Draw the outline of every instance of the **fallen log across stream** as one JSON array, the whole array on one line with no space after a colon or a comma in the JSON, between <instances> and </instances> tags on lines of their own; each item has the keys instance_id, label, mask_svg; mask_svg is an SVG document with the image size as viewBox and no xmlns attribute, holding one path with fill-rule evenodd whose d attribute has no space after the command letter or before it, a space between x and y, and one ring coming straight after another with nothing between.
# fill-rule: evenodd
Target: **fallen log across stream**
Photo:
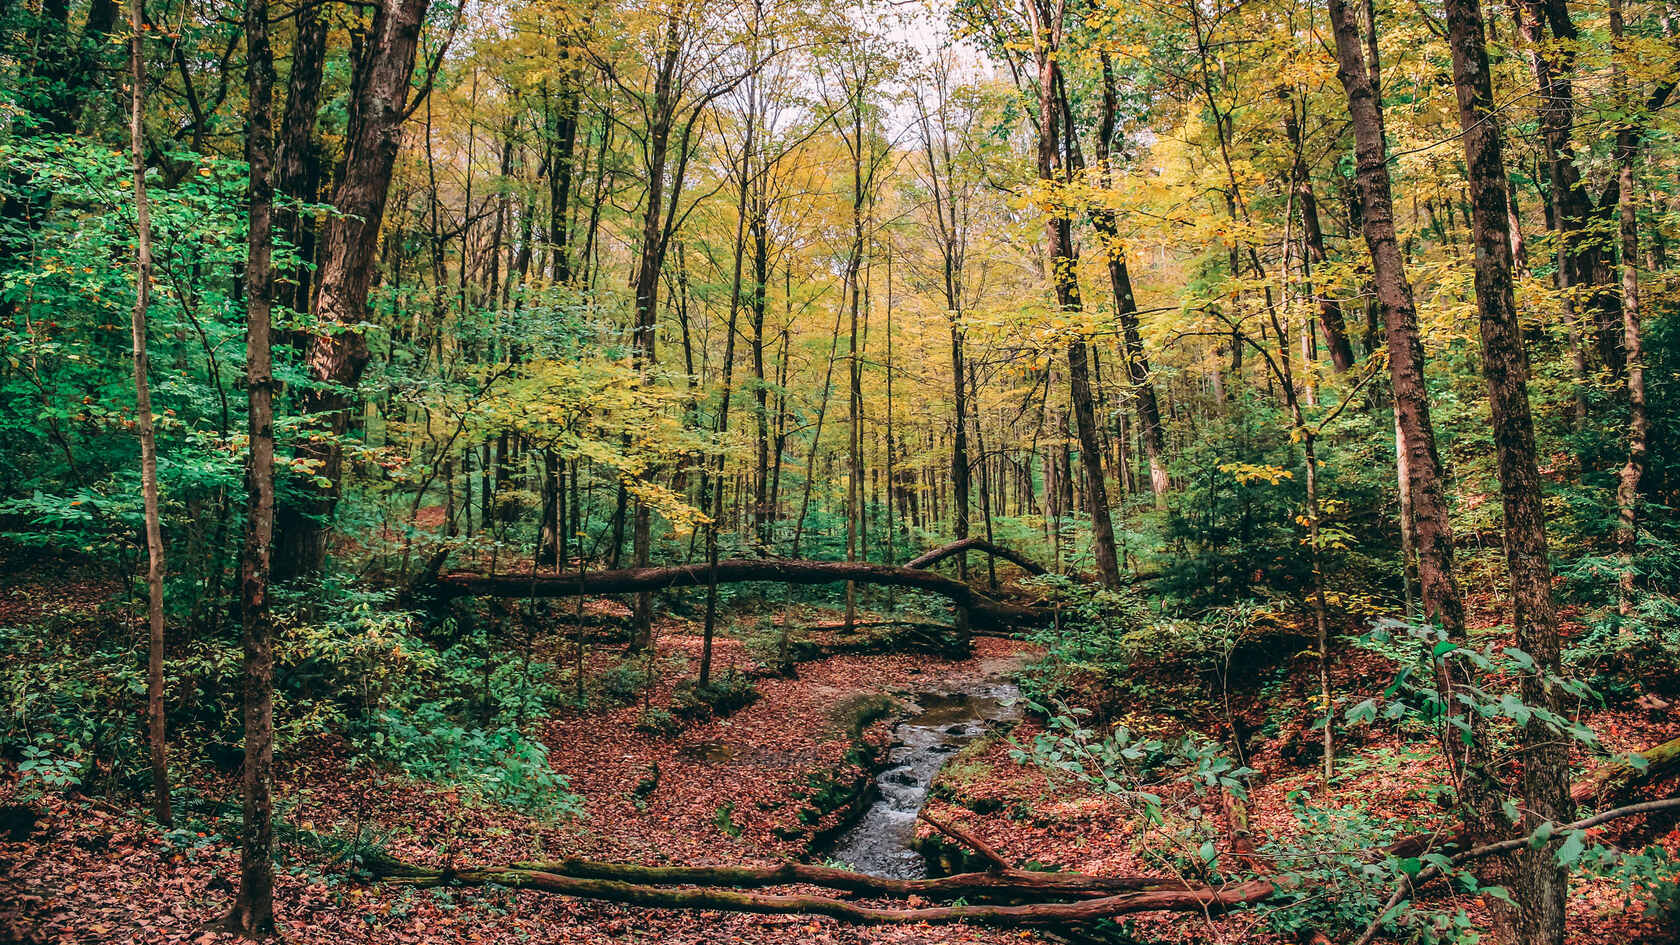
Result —
<instances>
[{"instance_id":1,"label":"fallen log across stream","mask_svg":"<svg viewBox=\"0 0 1680 945\"><path fill-rule=\"evenodd\" d=\"M384 882L419 887L452 886L504 886L649 907L707 909L767 914L821 915L857 924L968 923L1012 927L1080 924L1135 913L1169 911L1218 912L1264 900L1274 892L1273 882L1260 880L1219 887L1186 886L1171 880L1083 877L1086 887L1058 887L1041 879L1064 875L1023 872L966 874L929 880L892 880L823 867L791 864L765 868L651 867L560 860L480 869L426 869L395 863L373 863L373 870ZM1073 901L1006 903L986 902L900 908L868 905L828 896L763 894L718 887L783 885L804 884L884 896L916 896L971 900L983 898L1063 898L1106 886L1125 890ZM603 875L638 877L690 884L677 887L596 877Z\"/></svg>"},{"instance_id":2,"label":"fallen log across stream","mask_svg":"<svg viewBox=\"0 0 1680 945\"><path fill-rule=\"evenodd\" d=\"M652 886L686 885L752 889L792 885L806 885L874 897L956 898L993 903L1051 896L1072 899L1104 898L1131 892L1190 891L1200 887L1173 878L1038 871L1005 868L920 879L899 879L817 864L785 862L770 866L651 866L580 859L512 863L507 869ZM389 865L391 878L412 874L413 867Z\"/></svg>"},{"instance_id":3,"label":"fallen log across stream","mask_svg":"<svg viewBox=\"0 0 1680 945\"><path fill-rule=\"evenodd\" d=\"M999 599L988 595L963 582L927 569L961 550L986 551L1020 564L1028 559L989 543L971 540L931 551L905 566L858 562L763 558L727 558L716 563L716 581L721 584L760 582L811 585L849 582L924 591L944 597L954 605L968 610L971 626L984 630L1039 625L1053 619L1054 607L1040 602ZM518 572L488 575L472 572L444 572L424 577L418 586L443 596L534 597L565 597L705 587L711 578L712 566L704 563L627 568L568 574ZM1021 566L1030 573L1045 573L1038 565Z\"/></svg>"}]
</instances>

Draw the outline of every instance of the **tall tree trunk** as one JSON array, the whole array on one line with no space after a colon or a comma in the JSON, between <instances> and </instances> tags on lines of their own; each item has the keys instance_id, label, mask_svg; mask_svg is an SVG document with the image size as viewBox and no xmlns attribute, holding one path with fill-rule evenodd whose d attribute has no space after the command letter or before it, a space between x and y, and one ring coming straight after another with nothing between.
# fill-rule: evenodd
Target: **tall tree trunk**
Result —
<instances>
[{"instance_id":1,"label":"tall tree trunk","mask_svg":"<svg viewBox=\"0 0 1680 945\"><path fill-rule=\"evenodd\" d=\"M1638 277L1639 247L1635 170L1638 146L1637 135L1630 123L1624 123L1617 131L1615 150L1618 172L1618 216L1625 381L1629 412L1626 461L1619 474L1617 493L1618 515L1618 544L1621 560L1618 602L1618 613L1625 619L1633 614L1637 570L1634 564L1637 541L1639 490L1648 450L1648 422L1642 352L1640 290ZM1621 56L1624 30L1622 0L1610 0L1610 26L1614 43L1613 56ZM1618 67L1614 73L1615 91L1619 100L1629 104L1626 74Z\"/></svg>"},{"instance_id":2,"label":"tall tree trunk","mask_svg":"<svg viewBox=\"0 0 1680 945\"><path fill-rule=\"evenodd\" d=\"M1108 587L1120 587L1120 578L1102 465L1103 455L1095 421L1093 396L1090 385L1087 348L1083 335L1077 335L1066 344L1071 406L1080 447L1080 457L1089 482L1089 512L1092 526L1094 555L1100 579ZM1062 159L1059 135L1063 117L1059 91L1061 83L1058 56L1065 12L1060 0L1035 0L1040 36L1035 50L1038 84L1038 121L1037 170L1042 186L1053 187L1060 181L1067 166ZM1059 311L1077 315L1082 309L1070 220L1064 211L1046 206L1045 232L1049 274Z\"/></svg>"},{"instance_id":3,"label":"tall tree trunk","mask_svg":"<svg viewBox=\"0 0 1680 945\"><path fill-rule=\"evenodd\" d=\"M678 195L665 193L666 173L670 158L672 128L678 90L675 75L681 52L679 14L674 10L668 17L660 61L656 69L652 107L653 121L647 137L647 189L633 289L635 315L632 336L633 359L639 370L649 371L657 362L658 287L668 244L667 199L674 204ZM649 564L651 547L651 509L638 499L632 513L632 552L635 565L643 568ZM652 602L651 592L640 592L634 597L631 649L637 651L651 642Z\"/></svg>"},{"instance_id":4,"label":"tall tree trunk","mask_svg":"<svg viewBox=\"0 0 1680 945\"><path fill-rule=\"evenodd\" d=\"M975 363L970 360L967 365L971 407L969 411L974 427L973 439L978 459L979 473L978 477L980 508L985 539L989 544L994 540L993 519L993 491L989 477L989 463L978 405L980 388ZM987 586L994 589L997 585L995 554L987 553Z\"/></svg>"},{"instance_id":5,"label":"tall tree trunk","mask_svg":"<svg viewBox=\"0 0 1680 945\"><path fill-rule=\"evenodd\" d=\"M1560 651L1535 440L1527 389L1529 366L1514 298L1500 123L1493 96L1479 0L1446 0L1445 6L1471 198L1475 275L1484 375L1488 387L1504 516L1507 565L1511 576L1517 646L1535 660L1536 670L1521 679L1522 696L1528 704L1562 712L1561 694L1549 680L1560 671ZM1553 728L1535 718L1523 728L1521 738L1523 830L1530 831L1545 821L1568 822L1572 813L1565 746ZM1562 945L1568 880L1549 846L1518 853L1513 887L1518 904L1517 939L1526 945Z\"/></svg>"},{"instance_id":6,"label":"tall tree trunk","mask_svg":"<svg viewBox=\"0 0 1680 945\"><path fill-rule=\"evenodd\" d=\"M409 110L408 95L420 32L429 0L380 0L358 60L348 116L343 174L331 200L334 210L325 228L315 313L322 330L310 337L304 365L314 387L303 396L303 409L314 424L314 436L300 439L296 458L312 465L328 485L317 488L309 478L298 483L306 496L300 505L278 509L278 578L318 574L324 565L331 517L342 488L342 438L349 429L355 389L370 357L362 325L373 280L377 235L385 213L390 180L400 143L400 127Z\"/></svg>"},{"instance_id":7,"label":"tall tree trunk","mask_svg":"<svg viewBox=\"0 0 1680 945\"><path fill-rule=\"evenodd\" d=\"M1305 159L1300 124L1295 112L1295 104L1286 89L1280 89L1279 97L1286 110L1284 126L1293 154L1291 169L1291 182L1302 227L1302 241L1306 249L1306 261L1309 265L1322 266L1328 261L1317 203ZM1340 304L1326 292L1316 292L1320 326L1336 372L1345 372L1353 366L1353 354Z\"/></svg>"},{"instance_id":8,"label":"tall tree trunk","mask_svg":"<svg viewBox=\"0 0 1680 945\"><path fill-rule=\"evenodd\" d=\"M769 394L766 375L764 332L767 314L770 261L767 210L761 193L755 194L751 204L749 224L753 248L752 293L749 302L752 323L751 350L754 378L755 428L754 508L753 517L754 541L762 548L768 549L770 542L770 523L772 516L770 461L771 442L769 418Z\"/></svg>"},{"instance_id":9,"label":"tall tree trunk","mask_svg":"<svg viewBox=\"0 0 1680 945\"><path fill-rule=\"evenodd\" d=\"M1444 629L1451 638L1462 640L1464 625L1462 597L1455 576L1452 533L1445 489L1445 474L1437 450L1424 371L1425 360L1411 287L1395 232L1392 195L1375 62L1367 62L1355 13L1344 0L1330 0L1329 12L1335 35L1339 77L1345 90L1356 139L1356 177L1362 231L1371 256L1378 305L1383 316L1399 439L1403 453L1417 551L1420 591L1426 616Z\"/></svg>"},{"instance_id":10,"label":"tall tree trunk","mask_svg":"<svg viewBox=\"0 0 1680 945\"><path fill-rule=\"evenodd\" d=\"M1319 464L1316 451L1316 433L1302 422L1298 403L1293 410L1303 445L1307 515L1309 561L1312 572L1312 606L1319 671L1320 695L1324 708L1322 732L1322 773L1327 786L1333 777L1335 755L1334 732L1335 709L1330 671L1329 640L1329 613L1324 587L1321 528L1323 507L1319 493L1318 476Z\"/></svg>"},{"instance_id":11,"label":"tall tree trunk","mask_svg":"<svg viewBox=\"0 0 1680 945\"><path fill-rule=\"evenodd\" d=\"M830 350L811 443L806 456L805 480L798 514L796 519L791 552L793 557L798 558L815 478L816 457L821 443L821 435L833 387L833 369L838 356L840 331L845 309L843 305L837 310L831 334Z\"/></svg>"},{"instance_id":12,"label":"tall tree trunk","mask_svg":"<svg viewBox=\"0 0 1680 945\"><path fill-rule=\"evenodd\" d=\"M715 430L720 443L727 434L733 387L736 327L741 304L746 222L749 194L752 189L754 134L757 120L756 91L749 84L748 93L749 106L738 165L735 169L738 180L731 291L725 335L725 349L719 405ZM720 451L716 461L714 499L711 510L711 520L706 527L706 549L708 572L699 678L700 685L705 686L710 680L717 605L717 570L719 558L718 533L722 520L726 456Z\"/></svg>"},{"instance_id":13,"label":"tall tree trunk","mask_svg":"<svg viewBox=\"0 0 1680 945\"><path fill-rule=\"evenodd\" d=\"M1414 582L1416 563L1414 512L1411 487L1411 477L1406 447L1406 439L1396 410L1394 422L1394 445L1396 461L1398 513L1404 614L1407 621L1414 621L1418 618L1417 599Z\"/></svg>"},{"instance_id":14,"label":"tall tree trunk","mask_svg":"<svg viewBox=\"0 0 1680 945\"><path fill-rule=\"evenodd\" d=\"M896 532L900 524L896 519L897 475L894 416L895 411L894 390L894 349L892 260L894 253L890 237L884 253L885 269L885 361L883 369L885 385L884 476L886 487L884 536L885 562L892 563L897 561ZM896 598L889 596L889 606L896 604ZM877 473L883 470L877 466Z\"/></svg>"},{"instance_id":15,"label":"tall tree trunk","mask_svg":"<svg viewBox=\"0 0 1680 945\"><path fill-rule=\"evenodd\" d=\"M247 0L245 26L248 55L248 123L246 149L250 198L247 262L244 276L247 307L247 372L249 455L246 477L248 508L240 567L242 637L244 652L244 747L240 882L237 898L222 924L229 930L250 938L273 936L275 929L273 910L273 858L271 828L273 654L268 595L274 518L274 429L270 321L275 277L271 263L273 187L269 176L273 150L271 127L273 68L268 33L267 0Z\"/></svg>"},{"instance_id":16,"label":"tall tree trunk","mask_svg":"<svg viewBox=\"0 0 1680 945\"><path fill-rule=\"evenodd\" d=\"M970 522L970 459L968 447L968 432L967 369L965 365L963 334L960 324L960 313L953 309L949 314L949 323L954 403L955 412L952 445L952 473L954 513L953 537L959 542L969 538ZM958 553L956 563L958 579L966 582L969 578L967 553ZM967 613L959 608L956 618L959 634L967 632Z\"/></svg>"},{"instance_id":17,"label":"tall tree trunk","mask_svg":"<svg viewBox=\"0 0 1680 945\"><path fill-rule=\"evenodd\" d=\"M1567 0L1523 0L1526 16L1519 10L1519 23L1531 48L1531 59L1540 95L1539 114L1542 144L1547 163L1551 196L1556 210L1554 222L1559 244L1559 288L1565 290L1570 310L1585 311L1592 324L1591 336L1601 364L1619 378L1623 368L1620 325L1607 254L1591 230L1596 208L1584 186L1572 139L1574 120L1573 78L1579 35L1569 13ZM1543 34L1549 29L1554 42L1546 45Z\"/></svg>"},{"instance_id":18,"label":"tall tree trunk","mask_svg":"<svg viewBox=\"0 0 1680 945\"><path fill-rule=\"evenodd\" d=\"M852 179L852 238L846 266L844 285L848 292L849 333L848 352L849 400L846 561L856 561L860 558L864 525L863 399L862 392L864 257L867 196L864 168L866 142L864 119L864 80L859 76L856 87L849 90L850 130L848 145L850 151ZM845 590L845 625L849 630L855 623L857 607L856 583L848 581Z\"/></svg>"},{"instance_id":19,"label":"tall tree trunk","mask_svg":"<svg viewBox=\"0 0 1680 945\"><path fill-rule=\"evenodd\" d=\"M1157 508L1164 510L1169 483L1165 460L1165 446L1158 401L1142 340L1137 308L1125 252L1112 211L1100 210L1094 214L1094 221L1104 240L1111 286L1114 295L1116 312L1121 325L1122 347L1128 383L1139 422L1141 443L1149 468L1151 492ZM1103 187L1110 187L1113 170L1110 151L1115 132L1118 97L1115 81L1108 56L1102 57L1103 111L1097 141L1097 158Z\"/></svg>"},{"instance_id":20,"label":"tall tree trunk","mask_svg":"<svg viewBox=\"0 0 1680 945\"><path fill-rule=\"evenodd\" d=\"M295 247L297 267L291 267L278 278L291 284L284 302L298 312L308 312L312 281L310 268L314 239L312 215L298 212L295 202L314 203L320 184L320 164L315 136L325 64L329 24L317 4L300 5L295 15L296 27L285 105L275 149L274 190L290 198L274 209L274 230Z\"/></svg>"},{"instance_id":21,"label":"tall tree trunk","mask_svg":"<svg viewBox=\"0 0 1680 945\"><path fill-rule=\"evenodd\" d=\"M1342 0L1331 0L1329 10L1335 37L1340 76L1353 120L1356 143L1356 186L1360 224L1372 258L1378 308L1383 315L1395 414L1395 449L1401 501L1402 569L1409 568L1414 553L1424 618L1438 627L1447 641L1466 643L1463 600L1456 578L1452 532L1445 483L1445 471L1439 457L1430 413L1423 352L1411 286L1397 239L1383 125L1380 75L1374 6L1365 3L1368 30L1363 51L1357 14ZM1466 817L1480 836L1496 829L1492 808L1498 796L1488 778L1487 749L1481 738L1472 738L1467 746L1450 727L1443 730L1442 748L1459 780L1460 798ZM1467 682L1448 660L1435 659L1439 694L1449 712L1462 713L1453 689ZM1408 620L1411 603L1411 583L1407 581Z\"/></svg>"},{"instance_id":22,"label":"tall tree trunk","mask_svg":"<svg viewBox=\"0 0 1680 945\"><path fill-rule=\"evenodd\" d=\"M575 70L563 74L563 85L557 108L552 117L553 132L548 159L548 177L550 196L549 238L552 245L552 277L557 284L568 284L573 276L570 249L569 208L575 170L575 157L581 88Z\"/></svg>"},{"instance_id":23,"label":"tall tree trunk","mask_svg":"<svg viewBox=\"0 0 1680 945\"><path fill-rule=\"evenodd\" d=\"M141 449L141 470L147 555L148 627L147 713L154 816L161 825L172 826L172 817L164 714L163 671L165 636L163 586L165 555L161 531L157 451L150 391L147 321L151 282L153 277L152 238L145 174L144 137L145 80L143 0L130 0L130 47L129 80L131 87L129 123L131 168L136 220L135 299L131 316L133 369L136 393L136 427Z\"/></svg>"}]
</instances>

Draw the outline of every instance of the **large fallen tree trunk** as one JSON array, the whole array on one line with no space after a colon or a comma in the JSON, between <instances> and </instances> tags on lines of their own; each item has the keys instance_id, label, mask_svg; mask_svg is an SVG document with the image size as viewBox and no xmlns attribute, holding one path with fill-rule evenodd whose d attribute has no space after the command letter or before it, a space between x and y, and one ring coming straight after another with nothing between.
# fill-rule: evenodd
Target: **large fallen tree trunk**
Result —
<instances>
[{"instance_id":1,"label":"large fallen tree trunk","mask_svg":"<svg viewBox=\"0 0 1680 945\"><path fill-rule=\"evenodd\" d=\"M968 923L1006 927L1066 927L1145 912L1195 912L1210 915L1265 901L1278 892L1298 887L1298 878L1258 879L1216 887L1194 886L1174 880L1137 877L1099 877L1005 869L926 880L896 880L825 867L789 863L771 867L653 867L574 860L522 863L490 868L432 869L376 858L368 866L384 882L417 887L500 886L656 908L710 909L767 914L821 915L856 924ZM960 899L960 904L898 908L867 905L823 895L783 895L745 892L740 889L797 884L813 885L866 895ZM1615 819L1680 809L1680 799L1670 798L1620 808L1558 828L1559 832L1591 828ZM1414 888L1439 871L1433 865L1415 877L1405 876L1359 943L1369 943L1382 920ZM1532 837L1516 837L1468 850L1451 857L1454 863L1498 855L1532 842Z\"/></svg>"},{"instance_id":2,"label":"large fallen tree trunk","mask_svg":"<svg viewBox=\"0 0 1680 945\"><path fill-rule=\"evenodd\" d=\"M1008 902L1036 898L1100 899L1128 892L1192 890L1198 888L1177 879L1148 876L1102 876L1082 873L1033 871L1009 868L922 879L895 879L821 865L790 862L769 866L652 866L576 859L514 863L511 868L588 879L600 879L643 885L681 885L747 888L760 888L800 884L876 897L962 898L973 901Z\"/></svg>"},{"instance_id":3,"label":"large fallen tree trunk","mask_svg":"<svg viewBox=\"0 0 1680 945\"><path fill-rule=\"evenodd\" d=\"M969 610L971 625L989 629L1044 623L1050 619L1054 610L1048 606L996 600L962 582L928 570L864 562L836 562L784 559L727 559L717 562L717 580L720 584L758 582L814 585L846 582L920 590L939 595ZM708 581L710 565L703 563L618 569L567 575L516 573L489 575L465 572L449 572L438 575L432 587L443 594L503 597L566 597L704 587Z\"/></svg>"},{"instance_id":4,"label":"large fallen tree trunk","mask_svg":"<svg viewBox=\"0 0 1680 945\"><path fill-rule=\"evenodd\" d=\"M1638 761L1625 761L1604 765L1588 773L1571 786L1571 799L1577 803L1602 803L1625 797L1631 788L1661 780L1680 771L1680 736L1631 756Z\"/></svg>"},{"instance_id":5,"label":"large fallen tree trunk","mask_svg":"<svg viewBox=\"0 0 1680 945\"><path fill-rule=\"evenodd\" d=\"M386 882L419 887L447 886L502 886L651 907L707 909L769 914L821 915L857 924L893 924L965 922L995 926L1050 926L1086 923L1128 914L1165 911L1218 912L1264 900L1275 891L1271 881L1255 881L1217 888L1142 889L1071 902L1043 902L1023 904L973 904L896 908L864 905L827 896L762 894L729 889L667 886L567 875L533 867L563 863L518 865L487 869L438 870L387 866L379 871Z\"/></svg>"}]
</instances>

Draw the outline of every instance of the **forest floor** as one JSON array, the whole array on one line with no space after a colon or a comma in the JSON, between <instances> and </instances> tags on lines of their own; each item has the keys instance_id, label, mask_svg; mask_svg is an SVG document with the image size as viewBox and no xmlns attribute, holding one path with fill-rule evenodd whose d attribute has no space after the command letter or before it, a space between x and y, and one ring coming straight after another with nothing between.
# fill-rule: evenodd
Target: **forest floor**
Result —
<instances>
[{"instance_id":1,"label":"forest floor","mask_svg":"<svg viewBox=\"0 0 1680 945\"><path fill-rule=\"evenodd\" d=\"M303 757L280 765L279 835L284 856L275 902L286 940L295 943L560 943L640 941L666 943L995 943L1049 940L1039 934L949 926L853 927L825 919L640 908L501 889L417 890L363 882L327 854L320 837L360 834L404 859L434 865L571 857L686 865L767 863L807 854L813 833L834 825L833 800L867 777L855 747L887 745L893 718L872 719L884 696L947 690L1010 672L1035 654L1021 642L984 638L960 661L919 654L838 655L799 665L796 678L760 678L761 699L726 718L690 726L675 736L637 732L638 704L541 721L536 731L583 804L583 815L547 824L508 810L467 803L454 791L346 764L343 746L322 739ZM237 877L237 836L160 830L139 814L83 799L53 796L30 800L37 823L0 825L0 943L227 942L201 928L229 904ZM1012 762L1007 739L988 736L946 764L929 811L964 825L1015 863L1094 872L1167 873L1184 864L1166 828L1147 828L1126 801L1051 783L1041 771ZM1313 843L1292 810L1297 798L1346 814L1440 816L1417 783L1375 763L1383 752L1428 751L1427 745L1349 744L1341 775L1326 792L1312 760L1284 759L1295 750L1287 737L1255 738L1249 763L1260 771L1251 803L1254 832ZM1570 919L1571 941L1668 941L1613 884L1578 883ZM1186 915L1140 918L1127 931L1147 941L1274 942L1257 910L1221 919ZM654 706L668 703L681 669L698 659L700 640L685 621L665 620L660 643L667 670L647 696ZM1632 712L1597 720L1610 750L1632 750L1671 737L1658 714ZM1375 691L1388 677L1354 659L1338 674L1341 691ZM753 662L738 640L721 638L716 659L723 671ZM619 647L600 646L587 655L591 676L620 661ZM225 775L193 786L207 796L237 797L235 779ZM1154 722L1142 708L1128 723L1169 736L1175 724ZM18 803L16 775L7 764L0 805ZM562 663L571 658L563 636L536 655ZM1670 830L1653 840L1680 851L1680 830ZM1025 741L1038 730L1029 719L1014 734ZM1203 816L1224 817L1212 804Z\"/></svg>"}]
</instances>

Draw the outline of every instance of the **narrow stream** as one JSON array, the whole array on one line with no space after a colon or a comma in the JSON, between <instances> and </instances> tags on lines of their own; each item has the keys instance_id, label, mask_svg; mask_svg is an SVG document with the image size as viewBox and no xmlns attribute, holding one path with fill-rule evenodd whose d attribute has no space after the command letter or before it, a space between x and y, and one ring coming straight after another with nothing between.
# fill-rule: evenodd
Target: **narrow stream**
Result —
<instances>
[{"instance_id":1,"label":"narrow stream","mask_svg":"<svg viewBox=\"0 0 1680 945\"><path fill-rule=\"evenodd\" d=\"M947 760L965 745L986 732L990 724L1019 718L1019 709L1011 703L1020 695L1013 683L993 680L956 692L919 693L912 698L918 710L894 729L894 741L888 756L888 766L876 776L877 799L835 843L829 855L859 871L885 877L910 879L928 876L927 863L913 845L917 815L924 804L930 785Z\"/></svg>"}]
</instances>

